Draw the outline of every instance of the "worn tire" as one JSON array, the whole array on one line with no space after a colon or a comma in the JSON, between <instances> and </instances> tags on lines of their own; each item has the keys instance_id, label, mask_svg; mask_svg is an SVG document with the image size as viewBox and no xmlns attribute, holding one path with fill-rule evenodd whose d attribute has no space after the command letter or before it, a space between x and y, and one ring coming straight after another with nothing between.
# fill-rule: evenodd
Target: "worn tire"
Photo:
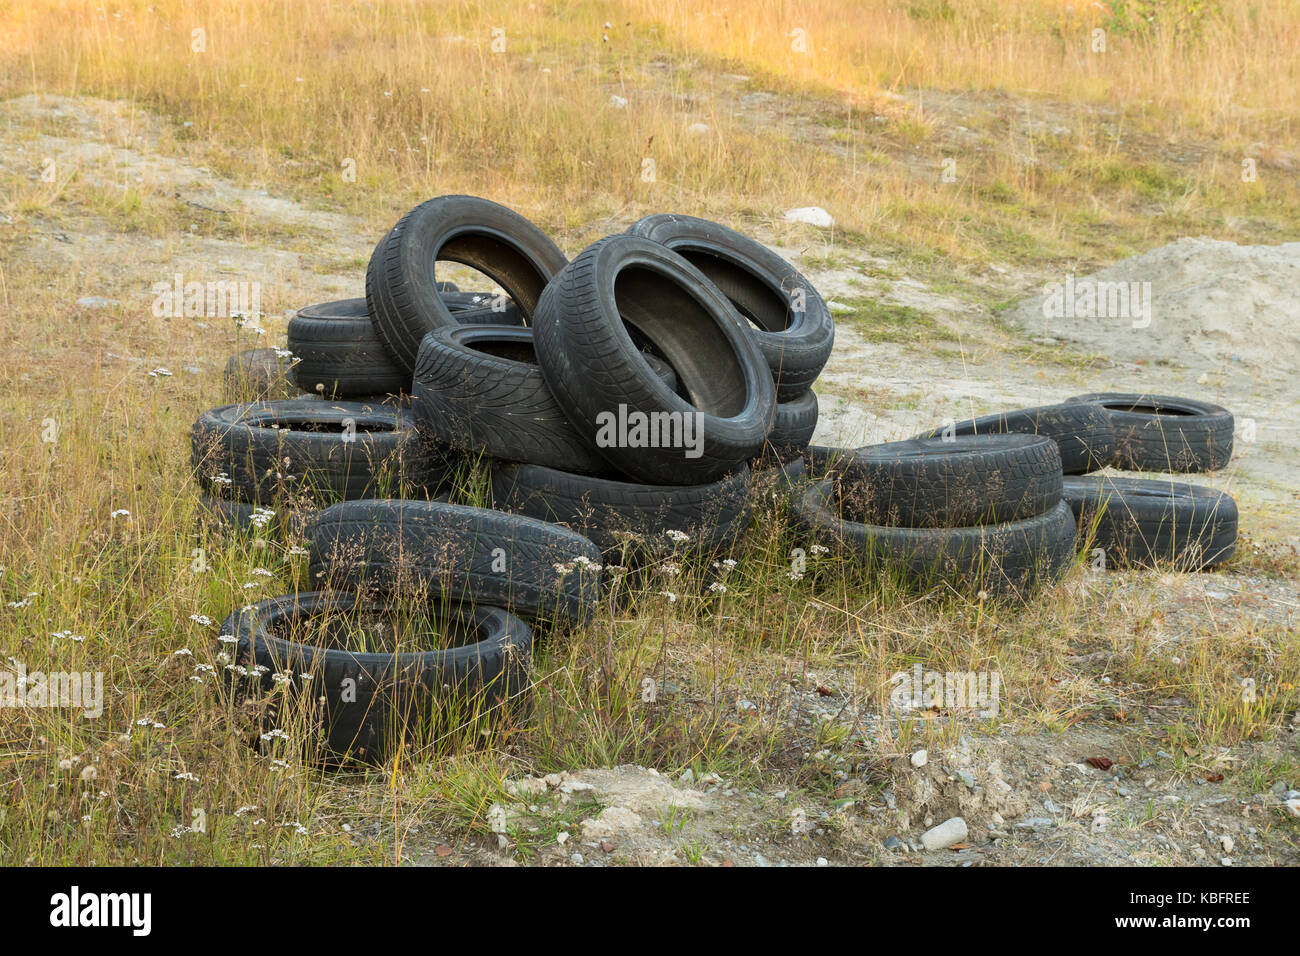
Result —
<instances>
[{"instance_id":1,"label":"worn tire","mask_svg":"<svg viewBox=\"0 0 1300 956\"><path fill-rule=\"evenodd\" d=\"M1099 405L1079 402L1040 406L992 414L956 423L950 433L955 435L1015 433L1040 434L1054 439L1058 445L1064 474L1081 474L1101 468L1113 461L1115 445L1115 431L1108 415ZM914 436L917 438L941 438L949 429L939 428Z\"/></svg>"},{"instance_id":2,"label":"worn tire","mask_svg":"<svg viewBox=\"0 0 1300 956\"><path fill-rule=\"evenodd\" d=\"M1234 417L1227 409L1208 403L1180 397L1134 393L1091 393L1070 398L1066 402L1099 404L1106 412L1115 431L1115 451L1113 462L1118 468L1141 471L1198 472L1216 470L1225 466L1231 457L1234 443Z\"/></svg>"},{"instance_id":3,"label":"worn tire","mask_svg":"<svg viewBox=\"0 0 1300 956\"><path fill-rule=\"evenodd\" d=\"M482 272L507 291L525 321L529 320L548 281L567 264L564 255L544 233L523 217L501 205L476 197L453 195L431 199L407 213L376 246L366 273L366 298L373 322L394 363L409 376L413 372L421 339L431 330L459 322L434 288L433 264L438 259L458 262Z\"/></svg>"},{"instance_id":4,"label":"worn tire","mask_svg":"<svg viewBox=\"0 0 1300 956\"><path fill-rule=\"evenodd\" d=\"M1094 548L1102 548L1107 567L1170 565L1181 571L1197 571L1225 562L1234 554L1238 533L1238 511L1233 497L1210 488L1172 480L1153 480L1103 476L1067 477L1063 493L1079 524L1081 543L1091 534Z\"/></svg>"},{"instance_id":5,"label":"worn tire","mask_svg":"<svg viewBox=\"0 0 1300 956\"><path fill-rule=\"evenodd\" d=\"M804 451L802 456L805 463L806 472L810 478L819 479L838 472L842 465L851 458L857 449L835 446L809 445Z\"/></svg>"},{"instance_id":6,"label":"worn tire","mask_svg":"<svg viewBox=\"0 0 1300 956\"><path fill-rule=\"evenodd\" d=\"M801 457L809 445L818 421L818 401L815 393L810 389L788 402L777 402L761 458L765 461L784 463Z\"/></svg>"},{"instance_id":7,"label":"worn tire","mask_svg":"<svg viewBox=\"0 0 1300 956\"><path fill-rule=\"evenodd\" d=\"M442 294L441 298L457 322L464 324L478 324L505 325L521 327L525 325L524 318L517 305L507 296L498 296L485 292L457 292Z\"/></svg>"},{"instance_id":8,"label":"worn tire","mask_svg":"<svg viewBox=\"0 0 1300 956\"><path fill-rule=\"evenodd\" d=\"M1075 557L1076 527L1073 515L1064 500L1043 514L1013 522L948 528L904 528L845 521L840 516L832 479L826 478L812 484L793 508L798 525L869 568L889 569L901 575L902 584L923 588L947 584L997 597L1023 596L1040 584L1060 579Z\"/></svg>"},{"instance_id":9,"label":"worn tire","mask_svg":"<svg viewBox=\"0 0 1300 956\"><path fill-rule=\"evenodd\" d=\"M743 465L719 482L693 486L658 486L574 474L538 466L513 464L492 468L492 496L495 507L563 525L593 541L605 556L617 556L624 552L624 533L633 536L627 552L655 554L667 549L667 531L678 531L690 536L687 548L705 555L732 547L746 529L750 514L748 467Z\"/></svg>"},{"instance_id":10,"label":"worn tire","mask_svg":"<svg viewBox=\"0 0 1300 956\"><path fill-rule=\"evenodd\" d=\"M291 357L286 350L267 348L241 351L229 359L224 371L224 393L228 401L237 402L264 400L275 400L292 397L300 391L293 377Z\"/></svg>"},{"instance_id":11,"label":"worn tire","mask_svg":"<svg viewBox=\"0 0 1300 956\"><path fill-rule=\"evenodd\" d=\"M320 503L376 496L401 489L421 497L438 493L452 464L446 452L418 436L410 411L355 402L326 402L307 399L223 406L202 413L192 428L192 457L201 486L221 489L231 497L265 506L278 499L302 499ZM356 428L350 441L346 431L349 418ZM216 476L224 473L229 481L216 482Z\"/></svg>"},{"instance_id":12,"label":"worn tire","mask_svg":"<svg viewBox=\"0 0 1300 956\"><path fill-rule=\"evenodd\" d=\"M374 500L342 502L320 511L306 524L312 586L322 589L354 588L361 585L387 593L456 593L477 604L503 607L527 619L586 622L591 618L598 597L600 553L591 541L565 528L524 516L442 502ZM571 569L561 574L555 566L573 564Z\"/></svg>"},{"instance_id":13,"label":"worn tire","mask_svg":"<svg viewBox=\"0 0 1300 956\"><path fill-rule=\"evenodd\" d=\"M413 379L414 407L417 423L425 434L468 452L480 452L499 460L531 463L586 474L606 472L609 466L595 448L579 434L558 405L535 360L533 329L483 325L464 325L434 330L422 342ZM662 373L672 370L655 360Z\"/></svg>"},{"instance_id":14,"label":"worn tire","mask_svg":"<svg viewBox=\"0 0 1300 956\"><path fill-rule=\"evenodd\" d=\"M809 281L785 260L758 242L720 224L695 217L659 213L640 219L627 232L655 241L681 255L718 287L743 317L755 326L755 339L772 372L779 402L793 402L809 389L829 359L834 341L834 321L825 303ZM803 301L803 311L792 311L791 305L799 292Z\"/></svg>"},{"instance_id":15,"label":"worn tire","mask_svg":"<svg viewBox=\"0 0 1300 956\"><path fill-rule=\"evenodd\" d=\"M231 614L221 625L221 634L235 637L235 667L266 669L240 679L241 690L267 695L277 690L276 675L288 676L286 692L323 699L320 713L321 757L332 763L354 760L369 763L382 762L414 726L431 723L442 705L454 702L460 712L471 699L495 714L505 712L527 689L530 680L532 633L523 621L502 609L483 606L450 606L448 624L471 641L435 651L400 653L363 653L298 643L278 635L293 622L332 612L353 613L373 604L375 611L385 607L348 592L311 591L271 599Z\"/></svg>"},{"instance_id":16,"label":"worn tire","mask_svg":"<svg viewBox=\"0 0 1300 956\"><path fill-rule=\"evenodd\" d=\"M1020 520L1048 512L1061 500L1062 474L1058 444L1045 436L1017 434L956 436L950 441L942 439L912 439L859 448L839 469L839 494L843 512L852 520L872 524L918 528L955 527Z\"/></svg>"},{"instance_id":17,"label":"worn tire","mask_svg":"<svg viewBox=\"0 0 1300 956\"><path fill-rule=\"evenodd\" d=\"M309 305L298 312L288 323L288 348L299 361L293 366L292 375L301 390L330 398L377 395L409 391L410 379L393 364L376 333L364 297Z\"/></svg>"},{"instance_id":18,"label":"worn tire","mask_svg":"<svg viewBox=\"0 0 1300 956\"><path fill-rule=\"evenodd\" d=\"M771 377L751 331L712 283L690 264L657 242L620 234L598 241L582 253L547 286L534 318L535 346L545 380L567 417L615 469L638 480L657 484L703 484L717 481L760 452L773 412L775 393ZM623 408L631 416L679 416L677 441L640 444L599 441L603 419L616 415L621 428ZM634 325L673 368L690 402L673 392L651 369L623 323ZM685 440L687 422L695 432L690 443Z\"/></svg>"}]
</instances>

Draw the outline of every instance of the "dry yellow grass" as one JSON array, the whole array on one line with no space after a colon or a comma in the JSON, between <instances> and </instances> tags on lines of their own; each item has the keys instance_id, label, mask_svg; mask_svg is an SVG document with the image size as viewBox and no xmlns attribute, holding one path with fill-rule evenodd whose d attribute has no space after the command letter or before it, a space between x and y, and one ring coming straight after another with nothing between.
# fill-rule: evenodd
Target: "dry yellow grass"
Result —
<instances>
[{"instance_id":1,"label":"dry yellow grass","mask_svg":"<svg viewBox=\"0 0 1300 956\"><path fill-rule=\"evenodd\" d=\"M1243 185L1239 160L1258 143L1279 163L1295 146L1300 7L1293 2L1228 3L1145 31L1108 27L1106 54L1089 52L1090 30L1112 20L1094 6L1003 0L970 3L767 2L572 4L184 0L116 3L33 0L0 9L0 98L40 92L126 100L161 118L161 151L320 207L357 213L375 237L416 201L438 193L473 192L510 204L557 234L570 251L644 211L683 210L745 223L813 202L832 209L842 234L934 276L993 260L1102 259L1193 230L1259 241L1296 227L1300 189L1281 164ZM97 217L125 233L176 242L185 226L172 197L121 179L119 190L11 165L0 180L0 479L0 593L0 653L67 669L103 668L110 695L102 721L8 709L0 715L0 849L16 863L288 863L400 861L410 828L432 822L479 832L507 774L624 761L719 770L742 781L803 788L828 801L828 777L801 754L832 746L870 772L914 745L951 741L967 728L955 719L919 721L874 745L820 737L785 724L789 679L815 667L862 704L883 704L885 676L918 660L953 670L1001 669L1012 693L1001 721L1054 731L1113 712L1114 691L1068 664L1071 654L1106 653L1111 676L1147 701L1190 700L1170 732L1188 752L1262 738L1297 704L1300 658L1293 636L1254 622L1189 624L1189 668L1150 652L1151 593L1103 589L1077 572L1050 602L1013 612L943 595L909 598L839 567L798 583L786 576L790 529L777 516L762 519L725 598L709 596L690 566L671 605L652 587L586 630L550 638L539 661L536 720L451 761L436 750L404 754L374 775L321 776L286 747L257 753L244 743L255 716L198 682L177 649L214 661L214 622L249 599L306 585L303 563L275 541L197 538L187 430L197 413L224 400L209 378L154 377L106 354L190 354L197 340L221 354L261 344L233 333L152 323L121 309L78 324L62 320L96 263L53 274L29 252L28 232ZM240 242L281 241L316 267L310 236L239 222L224 227ZM645 674L683 685L681 697L652 710L639 706ZM1267 671L1279 678L1254 707L1241 706L1239 675ZM367 840L346 835L336 824L364 817L379 827ZM738 719L732 704L743 695L771 722ZM555 834L519 835L522 853ZM957 182L941 180L943 159L956 159ZM265 309L290 306L269 289Z\"/></svg>"}]
</instances>

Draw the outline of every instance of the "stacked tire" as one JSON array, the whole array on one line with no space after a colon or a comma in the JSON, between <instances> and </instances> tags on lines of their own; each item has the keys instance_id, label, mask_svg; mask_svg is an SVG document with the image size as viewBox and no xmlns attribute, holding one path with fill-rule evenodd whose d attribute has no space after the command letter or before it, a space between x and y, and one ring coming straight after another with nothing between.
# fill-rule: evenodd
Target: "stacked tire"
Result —
<instances>
[{"instance_id":1,"label":"stacked tire","mask_svg":"<svg viewBox=\"0 0 1300 956\"><path fill-rule=\"evenodd\" d=\"M1062 494L1079 527L1079 546L1088 550L1095 566L1120 567L1161 565L1189 571L1212 568L1233 556L1237 535L1237 507L1231 496L1207 487L1169 479L1136 478L1094 474L1105 468L1144 472L1191 472L1216 470L1225 466L1232 454L1234 421L1230 412L1216 405L1182 397L1136 393L1090 393L1066 399L1065 403L1001 412L923 432L919 440L951 439L957 436L1033 434L1051 438L1059 448L1063 473Z\"/></svg>"},{"instance_id":2,"label":"stacked tire","mask_svg":"<svg viewBox=\"0 0 1300 956\"><path fill-rule=\"evenodd\" d=\"M889 575L909 587L946 585L989 598L1024 597L1043 584L1057 580L1074 561L1076 529L1074 516L1062 497L1061 458L1057 442L1041 435L997 434L914 439L866 447L841 455L819 455L818 473L795 508L796 519L811 533L855 562Z\"/></svg>"}]
</instances>

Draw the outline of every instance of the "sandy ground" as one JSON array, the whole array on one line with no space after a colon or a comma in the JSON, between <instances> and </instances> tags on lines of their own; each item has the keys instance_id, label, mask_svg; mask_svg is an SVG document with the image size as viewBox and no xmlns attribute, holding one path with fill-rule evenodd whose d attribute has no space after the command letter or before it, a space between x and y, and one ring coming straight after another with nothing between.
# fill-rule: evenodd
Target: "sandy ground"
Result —
<instances>
[{"instance_id":1,"label":"sandy ground","mask_svg":"<svg viewBox=\"0 0 1300 956\"><path fill-rule=\"evenodd\" d=\"M1271 792L1245 797L1173 770L1170 754L1125 769L1097 770L1086 757L1128 750L1143 728L1093 725L1065 732L964 737L950 752L932 752L925 768L900 767L892 787L852 789L853 773L845 774L847 799L833 809L806 807L782 791L735 789L725 780L673 781L644 768L577 768L565 780L523 782L535 821L590 804L590 815L538 861L574 864L680 863L795 864L871 862L930 865L1045 863L1300 863L1294 836L1277 836L1277 792L1300 786L1300 780L1270 781ZM1043 324L1042 288L1064 276L1033 274L1006 264L964 278L988 296L935 291L914 280L872 277L888 261L836 245L837 266L806 272L826 298L873 296L930 313L949 334L930 347L871 341L849 322L839 324L835 352L818 388L823 407L816 442L855 445L907 436L937 423L1007 407L1054 402L1084 391L1116 390L1182 394L1214 401L1255 422L1255 441L1239 441L1228 469L1194 479L1230 491L1240 504L1242 528L1268 546L1300 546L1295 422L1300 411L1300 385L1293 379L1300 326L1297 302L1269 270L1296 270L1296 247L1266 254L1195 241L1177 249L1134 259L1103 276L1156 283L1156 315L1147 338L1122 341L1103 326ZM197 224L214 215L292 229L294 242L242 242L188 234L122 234L91 214L46 223L38 214L15 246L20 257L78 278L79 296L109 296L140 317L142 334L125 343L93 330L87 334L103 361L183 368L190 374L218 377L230 353L201 328L152 318L150 286L173 276L262 282L269 339L281 337L286 311L308 302L363 294L363 268L334 272L328 264L367 260L372 241L356 221L231 182L159 152L160 125L122 104L55 97L26 97L0 105L0 170L37 176L44 157L103 189L142 188L174 197ZM1169 575L1156 598L1169 616L1233 613L1294 626L1300 606L1296 583L1235 574ZM513 862L492 843L432 830L412 835L407 856L420 863ZM851 689L829 701L808 687L790 687L789 718L849 720L858 734L880 733L880 717L853 711ZM1026 304L1009 319L1052 360L1032 360L1004 349L984 302L1021 296ZM960 813L971 826L966 848L929 853L913 849L926 826ZM754 230L799 265L830 248L814 228L791 242L788 227ZM1183 322L1189 306L1208 299L1221 314L1214 324ZM1299 714L1286 735L1258 748L1300 751ZM1129 585L1117 576L1091 586L1120 601ZM1215 756L1227 765L1243 759L1251 747ZM64 135L36 131L53 118Z\"/></svg>"}]
</instances>

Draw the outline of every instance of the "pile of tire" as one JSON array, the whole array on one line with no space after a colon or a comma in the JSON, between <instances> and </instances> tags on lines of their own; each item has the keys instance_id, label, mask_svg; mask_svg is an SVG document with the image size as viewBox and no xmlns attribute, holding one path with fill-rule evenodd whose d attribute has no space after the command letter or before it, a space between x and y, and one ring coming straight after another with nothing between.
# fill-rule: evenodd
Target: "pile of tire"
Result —
<instances>
[{"instance_id":1,"label":"pile of tire","mask_svg":"<svg viewBox=\"0 0 1300 956\"><path fill-rule=\"evenodd\" d=\"M365 298L308 306L292 316L286 349L256 350L232 358L226 378L243 400L202 414L193 429L192 454L206 513L225 526L260 528L293 515L307 541L313 590L272 599L231 614L221 632L236 645L233 673L267 695L313 670L323 673L321 727L327 759L382 760L413 723L434 716L449 693L472 693L484 712L513 713L529 682L532 625L588 621L600 596L602 565L616 561L636 565L688 540L695 554L719 554L735 546L748 526L754 476L772 476L786 488L798 480L818 416L813 384L831 354L835 328L823 299L798 271L761 244L716 223L687 216L652 215L582 251L571 263L535 225L503 206L474 197L444 195L409 211L377 245L367 270ZM450 650L376 655L294 641L291 636L323 616L371 611L410 599L453 619L460 644ZM489 277L504 293L464 293L434 279L436 261L463 263ZM491 508L452 504L447 493L468 468L489 472Z\"/></svg>"},{"instance_id":2,"label":"pile of tire","mask_svg":"<svg viewBox=\"0 0 1300 956\"><path fill-rule=\"evenodd\" d=\"M1232 455L1234 423L1231 413L1217 405L1180 397L1131 393L1089 393L1052 405L1012 410L943 426L906 441L854 449L814 448L807 452L809 467L819 476L796 510L802 522L867 559L902 568L909 582L975 582L986 594L1020 592L1034 583L1059 576L1068 567L1077 547L1089 553L1094 568L1167 566L1193 572L1221 564L1234 554L1238 527L1237 506L1229 494L1183 481L1095 474L1103 469L1149 472L1192 472L1222 469Z\"/></svg>"},{"instance_id":3,"label":"pile of tire","mask_svg":"<svg viewBox=\"0 0 1300 956\"><path fill-rule=\"evenodd\" d=\"M598 604L610 565L637 566L671 549L715 557L735 547L749 524L755 484L782 488L800 527L855 561L912 585L945 586L984 596L1022 596L1059 577L1074 559L1081 526L1118 562L1168 560L1202 568L1230 556L1237 529L1230 498L1088 474L1106 466L1184 470L1220 467L1231 452L1232 416L1211 406L1163 397L1093 395L962 423L911 440L851 450L810 447L819 412L813 385L831 353L835 328L823 298L797 270L768 248L719 224L688 216L652 215L568 259L536 226L504 206L476 197L442 196L408 211L377 244L366 272L365 297L307 306L291 318L286 349L257 350L232 358L227 378L243 400L203 413L193 428L192 457L206 513L225 526L257 528L294 519L307 543L312 588L244 608L227 618L222 634L237 650L230 667L242 685L269 695L287 685L318 702L325 759L382 760L409 733L451 706L491 718L518 718L530 684L533 627L587 622ZM411 602L442 622L451 647L365 653L332 644L337 616L379 614ZM457 262L486 275L502 292L464 292L434 279L437 261ZM487 472L488 508L451 503L467 477ZM325 677L308 695L300 681L313 672ZM317 622L317 644L300 637Z\"/></svg>"}]
</instances>

